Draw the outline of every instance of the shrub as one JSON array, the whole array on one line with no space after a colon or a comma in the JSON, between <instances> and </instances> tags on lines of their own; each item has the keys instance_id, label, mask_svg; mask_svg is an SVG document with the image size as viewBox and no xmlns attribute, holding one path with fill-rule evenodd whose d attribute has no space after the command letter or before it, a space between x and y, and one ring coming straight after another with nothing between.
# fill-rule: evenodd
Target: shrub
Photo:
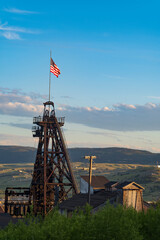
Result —
<instances>
[{"instance_id":1,"label":"shrub","mask_svg":"<svg viewBox=\"0 0 160 240\"><path fill-rule=\"evenodd\" d=\"M141 212L137 212L131 208L126 209L119 205L120 206L115 207L107 203L106 206L99 211L92 215L90 206L86 205L85 211L78 211L73 213L72 217L68 218L64 215L59 214L58 210L54 210L43 219L39 217L34 218L33 216L30 216L25 219L25 221L20 221L15 225L10 223L6 228L0 231L0 239L5 240L51 240L49 239L58 240L91 240L125 240L123 239L132 240L152 240L159 239L160 233L160 208L154 209L153 208L148 210L147 213Z\"/></svg>"}]
</instances>

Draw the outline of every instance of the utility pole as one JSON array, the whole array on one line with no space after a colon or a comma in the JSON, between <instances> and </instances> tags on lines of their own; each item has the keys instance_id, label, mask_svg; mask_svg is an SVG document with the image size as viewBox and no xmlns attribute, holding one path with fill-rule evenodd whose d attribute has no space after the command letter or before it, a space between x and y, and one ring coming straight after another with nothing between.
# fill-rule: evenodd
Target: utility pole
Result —
<instances>
[{"instance_id":1,"label":"utility pole","mask_svg":"<svg viewBox=\"0 0 160 240\"><path fill-rule=\"evenodd\" d=\"M85 159L88 159L90 162L89 172L89 176L88 191L88 204L90 204L90 191L92 176L92 160L97 158L95 157L97 156L85 156Z\"/></svg>"}]
</instances>

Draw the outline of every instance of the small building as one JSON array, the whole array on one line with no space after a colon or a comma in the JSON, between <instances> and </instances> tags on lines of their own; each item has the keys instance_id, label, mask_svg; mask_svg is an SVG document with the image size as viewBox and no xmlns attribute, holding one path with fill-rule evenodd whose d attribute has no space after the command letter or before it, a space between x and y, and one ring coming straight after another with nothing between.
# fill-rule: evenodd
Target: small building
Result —
<instances>
[{"instance_id":1,"label":"small building","mask_svg":"<svg viewBox=\"0 0 160 240\"><path fill-rule=\"evenodd\" d=\"M102 176L93 176L93 180L91 185L92 189L90 197L90 205L93 207L92 212L95 212L105 205L107 201L108 201L115 206L118 204L121 204L126 207L132 207L138 211L143 211L141 210L147 211L147 210L150 206L147 202L143 201L143 192L144 188L138 184L134 182L130 182L126 181L121 183L119 183L115 181L110 181L109 183L108 179ZM59 206L59 210L61 214L66 213L69 215L74 211L78 209L84 209L85 206L87 202L88 196L88 176L82 176L81 178L81 193L73 196L73 197L69 199L62 202ZM85 193L83 192L85 189Z\"/></svg>"},{"instance_id":2,"label":"small building","mask_svg":"<svg viewBox=\"0 0 160 240\"><path fill-rule=\"evenodd\" d=\"M134 182L130 182L126 181L122 183L117 185L116 187L117 189L117 202L122 204L124 206L128 207L132 207L136 209L138 211L142 211L143 209L144 202L143 199L143 192L144 188L138 184Z\"/></svg>"},{"instance_id":3,"label":"small building","mask_svg":"<svg viewBox=\"0 0 160 240\"><path fill-rule=\"evenodd\" d=\"M106 177L102 176L92 176L92 178L90 190L90 194L92 194L96 192L97 191L106 189L105 188L105 184L109 182L109 181ZM89 176L81 176L80 181L80 192L84 194L87 193L88 193L88 192Z\"/></svg>"},{"instance_id":4,"label":"small building","mask_svg":"<svg viewBox=\"0 0 160 240\"><path fill-rule=\"evenodd\" d=\"M117 190L116 186L120 183L116 181L109 181L109 182L105 184L105 190L107 191L111 191L112 192Z\"/></svg>"}]
</instances>

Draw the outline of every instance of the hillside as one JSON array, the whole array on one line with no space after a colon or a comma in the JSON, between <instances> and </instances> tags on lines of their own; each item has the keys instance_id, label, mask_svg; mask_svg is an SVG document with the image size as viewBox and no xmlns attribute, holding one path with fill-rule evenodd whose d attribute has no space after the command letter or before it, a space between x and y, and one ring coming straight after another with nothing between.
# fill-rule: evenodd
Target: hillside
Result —
<instances>
[{"instance_id":1,"label":"hillside","mask_svg":"<svg viewBox=\"0 0 160 240\"><path fill-rule=\"evenodd\" d=\"M147 151L130 149L124 148L71 148L69 149L68 149L70 157L72 162L87 162L84 158L85 155L93 155L97 156L96 163L109 163L130 164L136 164L153 165L157 164L157 161L160 161L160 154L158 153L152 153ZM36 149L31 147L13 146L0 146L0 163L34 163L36 155Z\"/></svg>"},{"instance_id":2,"label":"hillside","mask_svg":"<svg viewBox=\"0 0 160 240\"><path fill-rule=\"evenodd\" d=\"M88 168L89 164L88 160L83 159L85 155L96 155L97 157L93 164L93 175L101 175L106 176L109 180L118 181L136 181L145 188L144 195L144 200L155 200L159 199L160 193L160 170L155 166L158 159L160 159L160 154L155 154L150 152L130 149L122 148L73 148L69 150L69 154L72 162L73 171L75 175L78 185L80 184L80 175L88 175ZM33 164L35 160L36 154L36 149L31 147L11 146L0 146L0 198L4 198L4 192L6 187L13 187L18 186L29 187L31 182L33 169Z\"/></svg>"},{"instance_id":3,"label":"hillside","mask_svg":"<svg viewBox=\"0 0 160 240\"><path fill-rule=\"evenodd\" d=\"M5 164L12 163L33 163L35 160L36 153L36 149L31 147L13 146L0 146L0 163L7 163Z\"/></svg>"},{"instance_id":4,"label":"hillside","mask_svg":"<svg viewBox=\"0 0 160 240\"><path fill-rule=\"evenodd\" d=\"M138 164L153 165L157 164L158 159L160 162L160 154L158 153L152 153L148 151L130 149L126 148L117 148L114 147L110 148L75 148L69 149L69 153L72 161L75 162L87 162L84 158L85 155L94 155L98 157L95 160L96 163L110 163L129 164Z\"/></svg>"}]
</instances>

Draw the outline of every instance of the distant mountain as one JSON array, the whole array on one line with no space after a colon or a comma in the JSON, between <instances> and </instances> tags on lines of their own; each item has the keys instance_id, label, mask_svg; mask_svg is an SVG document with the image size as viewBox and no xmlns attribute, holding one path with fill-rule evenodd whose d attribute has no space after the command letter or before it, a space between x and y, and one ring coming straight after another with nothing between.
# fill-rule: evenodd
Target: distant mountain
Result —
<instances>
[{"instance_id":1,"label":"distant mountain","mask_svg":"<svg viewBox=\"0 0 160 240\"><path fill-rule=\"evenodd\" d=\"M94 159L95 163L111 163L130 164L138 164L151 165L155 165L159 160L159 165L160 163L160 153L152 153L148 151L141 150L137 150L125 148L120 148L113 147L109 148L73 148L69 149L69 154L71 158L72 161L77 162L87 162L84 158L85 155L94 155L98 158Z\"/></svg>"},{"instance_id":2,"label":"distant mountain","mask_svg":"<svg viewBox=\"0 0 160 240\"><path fill-rule=\"evenodd\" d=\"M94 155L98 157L95 160L96 163L111 163L138 164L155 165L159 160L159 165L160 163L160 153L152 153L148 151L130 149L126 148L116 148L112 147L114 148L72 148L68 149L70 157L72 162L87 162L84 158L85 155ZM13 146L0 146L0 163L34 163L35 161L36 153L36 149L31 147Z\"/></svg>"},{"instance_id":3,"label":"distant mountain","mask_svg":"<svg viewBox=\"0 0 160 240\"><path fill-rule=\"evenodd\" d=\"M0 149L0 163L31 163L35 161L36 153L36 149L31 147L15 146L2 146L1 144Z\"/></svg>"}]
</instances>

